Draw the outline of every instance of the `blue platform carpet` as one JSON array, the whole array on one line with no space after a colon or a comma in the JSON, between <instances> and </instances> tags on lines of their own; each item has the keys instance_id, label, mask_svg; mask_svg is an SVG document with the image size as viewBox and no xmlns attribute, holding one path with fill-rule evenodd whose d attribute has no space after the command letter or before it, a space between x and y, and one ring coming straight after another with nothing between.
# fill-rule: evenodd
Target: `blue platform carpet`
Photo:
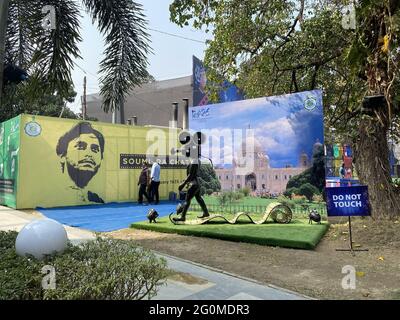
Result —
<instances>
[{"instance_id":1,"label":"blue platform carpet","mask_svg":"<svg viewBox=\"0 0 400 320\"><path fill-rule=\"evenodd\" d=\"M50 219L53 219L63 224L70 226L98 232L105 232L112 231L129 227L132 223L147 220L147 213L150 208L156 209L160 217L167 216L176 209L177 202L165 201L160 201L159 205L151 205L145 206L134 203L112 203L101 205L96 205L50 208L37 208L35 209Z\"/></svg>"}]
</instances>

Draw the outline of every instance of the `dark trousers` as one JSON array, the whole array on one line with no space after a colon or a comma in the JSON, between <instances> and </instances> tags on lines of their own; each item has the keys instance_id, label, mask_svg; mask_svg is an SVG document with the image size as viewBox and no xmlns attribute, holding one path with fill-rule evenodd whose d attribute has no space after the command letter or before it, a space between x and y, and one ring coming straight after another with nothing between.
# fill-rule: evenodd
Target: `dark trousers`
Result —
<instances>
[{"instance_id":1,"label":"dark trousers","mask_svg":"<svg viewBox=\"0 0 400 320\"><path fill-rule=\"evenodd\" d=\"M139 197L138 202L141 203L143 202L143 196L145 196L145 197L149 203L150 201L150 199L148 193L147 195L146 186L147 188L146 184L140 184L139 191Z\"/></svg>"},{"instance_id":2,"label":"dark trousers","mask_svg":"<svg viewBox=\"0 0 400 320\"><path fill-rule=\"evenodd\" d=\"M192 199L195 198L200 206L202 210L204 215L209 215L209 213L206 205L200 193L200 186L197 184L192 184L194 185L190 186L187 192L183 210L182 215L182 217L186 217L186 214L190 206Z\"/></svg>"},{"instance_id":3,"label":"dark trousers","mask_svg":"<svg viewBox=\"0 0 400 320\"><path fill-rule=\"evenodd\" d=\"M150 196L151 202L153 202L155 196L155 202L156 204L159 203L159 188L160 182L151 181L151 192Z\"/></svg>"}]
</instances>

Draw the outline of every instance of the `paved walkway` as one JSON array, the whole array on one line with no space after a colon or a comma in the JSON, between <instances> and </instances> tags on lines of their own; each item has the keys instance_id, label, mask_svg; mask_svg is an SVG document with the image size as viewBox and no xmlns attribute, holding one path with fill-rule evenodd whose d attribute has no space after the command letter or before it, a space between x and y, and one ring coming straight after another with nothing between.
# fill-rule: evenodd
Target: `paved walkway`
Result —
<instances>
[{"instance_id":1,"label":"paved walkway","mask_svg":"<svg viewBox=\"0 0 400 320\"><path fill-rule=\"evenodd\" d=\"M30 214L9 208L8 207L0 206L0 231L6 231L10 230L19 231L28 223L32 221L37 219L41 219L46 218L38 213L37 215ZM74 243L76 242L88 240L96 238L93 232L64 225L68 235L69 240Z\"/></svg>"},{"instance_id":2,"label":"paved walkway","mask_svg":"<svg viewBox=\"0 0 400 320\"><path fill-rule=\"evenodd\" d=\"M176 273L167 280L167 285L159 288L158 295L152 299L157 300L212 300L216 299L221 300L288 300L307 299L307 297L285 290L271 286L267 286L251 279L247 279L219 270L197 264L163 254L157 253L155 254L166 259L169 267ZM19 231L28 223L36 219L44 219L39 215L35 215L0 206L0 231L5 231L12 230ZM89 231L67 226L64 226L67 232L69 239L74 243L78 243L96 238L94 233Z\"/></svg>"},{"instance_id":3,"label":"paved walkway","mask_svg":"<svg viewBox=\"0 0 400 320\"><path fill-rule=\"evenodd\" d=\"M167 286L160 288L158 294L154 299L165 300L263 300L301 300L310 298L295 293L271 286L267 286L251 279L247 279L216 269L162 254L157 254L166 259L169 267L171 269L178 273L167 282Z\"/></svg>"}]
</instances>

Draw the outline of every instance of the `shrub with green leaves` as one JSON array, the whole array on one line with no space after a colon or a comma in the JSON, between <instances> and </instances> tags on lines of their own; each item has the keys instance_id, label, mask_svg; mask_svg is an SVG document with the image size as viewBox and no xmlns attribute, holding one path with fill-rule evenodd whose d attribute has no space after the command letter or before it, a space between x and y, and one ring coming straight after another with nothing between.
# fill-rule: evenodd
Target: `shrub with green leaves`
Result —
<instances>
[{"instance_id":1,"label":"shrub with green leaves","mask_svg":"<svg viewBox=\"0 0 400 320\"><path fill-rule=\"evenodd\" d=\"M129 241L104 238L97 238L78 247L64 255L56 257L53 262L56 272L56 290L45 290L44 299L68 299L137 300L153 297L157 291L157 285L161 284L167 275L166 262L162 259L157 258L153 253L140 247Z\"/></svg>"},{"instance_id":2,"label":"shrub with green leaves","mask_svg":"<svg viewBox=\"0 0 400 320\"><path fill-rule=\"evenodd\" d=\"M285 205L291 209L294 210L295 208L295 204L288 198L284 196L280 196L277 198L277 202L278 202Z\"/></svg>"},{"instance_id":3,"label":"shrub with green leaves","mask_svg":"<svg viewBox=\"0 0 400 320\"><path fill-rule=\"evenodd\" d=\"M16 232L0 232L0 299L8 300L13 299L104 299L132 300L149 299L157 293L158 286L163 284L168 274L165 260L156 257L151 251L141 248L131 241L119 240L99 237L95 240L84 243L78 246L69 245L63 254L47 256L43 261L38 261L32 257L28 258L18 256L15 251ZM56 289L42 289L42 280L44 276L41 272L44 265L54 266L55 270Z\"/></svg>"},{"instance_id":4,"label":"shrub with green leaves","mask_svg":"<svg viewBox=\"0 0 400 320\"><path fill-rule=\"evenodd\" d=\"M240 190L240 191L244 196L245 197L249 196L250 192L251 191L249 187L245 187L241 189Z\"/></svg>"},{"instance_id":5,"label":"shrub with green leaves","mask_svg":"<svg viewBox=\"0 0 400 320\"><path fill-rule=\"evenodd\" d=\"M42 299L41 280L43 276L41 273L41 263L33 258L25 258L18 256L15 250L15 241L18 233L13 231L9 232L0 231L0 300L7 300L38 299Z\"/></svg>"}]
</instances>

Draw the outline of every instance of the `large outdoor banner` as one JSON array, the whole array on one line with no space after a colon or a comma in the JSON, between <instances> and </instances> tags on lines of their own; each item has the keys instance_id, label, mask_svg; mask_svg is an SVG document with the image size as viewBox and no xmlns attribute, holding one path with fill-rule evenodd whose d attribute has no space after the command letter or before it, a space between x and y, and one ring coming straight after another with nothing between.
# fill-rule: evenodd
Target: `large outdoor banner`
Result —
<instances>
[{"instance_id":1,"label":"large outdoor banner","mask_svg":"<svg viewBox=\"0 0 400 320\"><path fill-rule=\"evenodd\" d=\"M190 130L201 131L206 134L207 140L202 149L202 155L211 159L215 168L223 190L235 190L247 187L256 195L269 194L279 194L285 191L287 183L290 178L303 172L313 165L313 157L317 150L321 151L323 161L322 145L324 136L323 127L323 115L322 92L317 90L292 94L194 107L190 108Z\"/></svg>"},{"instance_id":2,"label":"large outdoor banner","mask_svg":"<svg viewBox=\"0 0 400 320\"><path fill-rule=\"evenodd\" d=\"M207 72L201 60L194 56L193 57L193 106L198 106L205 105L209 104L209 99L208 94L206 90L207 80ZM225 80L221 85L221 89L219 92L219 102L225 102L243 100L244 98L243 94L240 89L228 81Z\"/></svg>"},{"instance_id":3,"label":"large outdoor banner","mask_svg":"<svg viewBox=\"0 0 400 320\"><path fill-rule=\"evenodd\" d=\"M167 199L170 191L177 192L179 183L184 179L186 172L186 164L170 154L170 150L178 147L177 129L168 129L153 127L139 127L45 117L23 115L19 117L2 124L3 136L0 152L2 158L1 203L13 207L22 208L49 207L130 201L138 201L138 178L144 162L158 161L161 165L160 199Z\"/></svg>"},{"instance_id":4,"label":"large outdoor banner","mask_svg":"<svg viewBox=\"0 0 400 320\"><path fill-rule=\"evenodd\" d=\"M0 203L12 207L16 207L16 196L18 181L18 169L20 142L20 116L9 120L0 124Z\"/></svg>"}]
</instances>

